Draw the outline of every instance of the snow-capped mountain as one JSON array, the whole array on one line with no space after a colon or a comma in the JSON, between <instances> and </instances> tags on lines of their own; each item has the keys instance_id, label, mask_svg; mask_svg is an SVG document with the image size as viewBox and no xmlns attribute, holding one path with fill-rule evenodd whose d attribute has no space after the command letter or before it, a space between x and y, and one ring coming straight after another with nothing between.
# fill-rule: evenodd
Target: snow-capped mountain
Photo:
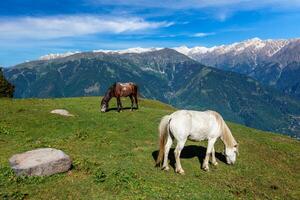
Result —
<instances>
[{"instance_id":1,"label":"snow-capped mountain","mask_svg":"<svg viewBox=\"0 0 300 200\"><path fill-rule=\"evenodd\" d=\"M258 38L254 38L240 42L226 45L215 46L210 48L199 46L191 48L185 47L186 46L174 48L177 51L205 64L215 66L215 67L228 69L233 68L238 68L240 64L249 63L247 64L251 65L250 69L246 68L242 69L238 69L235 71L246 71L254 69L258 62L266 62L276 60L273 56L282 49L286 46L296 41L300 41L300 40L262 40Z\"/></svg>"},{"instance_id":2,"label":"snow-capped mountain","mask_svg":"<svg viewBox=\"0 0 300 200\"><path fill-rule=\"evenodd\" d=\"M133 47L135 48L131 48L120 50L103 50L105 49L93 50L92 52L96 53L100 52L107 53L116 53L120 54L131 53L142 53L155 51L163 49L164 48L149 48Z\"/></svg>"},{"instance_id":3,"label":"snow-capped mountain","mask_svg":"<svg viewBox=\"0 0 300 200\"><path fill-rule=\"evenodd\" d=\"M175 47L173 49L197 61L206 65L218 68L223 70L232 71L247 75L252 77L266 85L273 86L290 94L300 97L300 69L300 39L296 39L262 40L257 38L247 40L227 45L223 45L210 47L197 46L190 48L185 46ZM121 50L106 50L102 49L98 50L94 50L88 55L109 54L117 54L121 55L130 54L140 54L159 51L164 48L146 48L137 47ZM40 57L40 60L48 60L67 57L76 54L82 57L85 57L77 51L75 52L68 52L61 54L51 54ZM145 68L145 70L154 70L161 71L160 66L156 66L158 69L149 68ZM285 81L289 77L291 77L289 81Z\"/></svg>"},{"instance_id":4,"label":"snow-capped mountain","mask_svg":"<svg viewBox=\"0 0 300 200\"><path fill-rule=\"evenodd\" d=\"M251 60L255 63L258 61L263 61L276 60L273 56L283 49L287 50L289 46L298 46L300 43L300 39L296 39L286 40L283 39L279 40L262 40L258 38L254 38L247 40L227 45L214 46L212 47L197 46L190 48L186 46L175 47L171 48L198 61L201 61L202 63L212 65L218 67L218 64L223 60L229 60L228 56L232 57L232 64L239 63L239 60L244 61L240 56L245 57L249 60ZM120 54L131 53L142 53L160 50L164 48L159 48L155 47L149 48L133 47L135 48L131 48L119 50L110 50L104 49L94 50L91 52L97 53L101 52L106 53L116 53ZM40 57L39 60L47 60L66 57L74 54L81 53L79 50L74 52L58 53L53 53L45 55ZM297 56L295 59L300 60ZM218 57L218 59L215 58Z\"/></svg>"},{"instance_id":5,"label":"snow-capped mountain","mask_svg":"<svg viewBox=\"0 0 300 200\"><path fill-rule=\"evenodd\" d=\"M133 47L135 48L131 48L119 50L107 50L103 49L95 50L91 51L94 53L100 53L98 52L106 53L117 54L134 53L142 53L155 51L163 49L164 48L149 48ZM39 56L39 60L49 60L54 59L67 57L75 54L82 53L79 51L75 51L75 52L57 53L53 53L41 56L40 58Z\"/></svg>"},{"instance_id":6,"label":"snow-capped mountain","mask_svg":"<svg viewBox=\"0 0 300 200\"><path fill-rule=\"evenodd\" d=\"M74 52L58 53L53 53L41 56L39 59L40 60L49 60L59 58L61 58L73 55L78 53L82 53L80 51L76 51Z\"/></svg>"},{"instance_id":7,"label":"snow-capped mountain","mask_svg":"<svg viewBox=\"0 0 300 200\"><path fill-rule=\"evenodd\" d=\"M198 46L191 48L185 46L174 48L175 50L192 58L204 64L224 70L232 71L248 75L267 85L274 86L279 89L285 91L286 93L300 97L300 39L278 40L262 40L258 38L255 38L228 45L223 45L211 47L210 48Z\"/></svg>"}]
</instances>

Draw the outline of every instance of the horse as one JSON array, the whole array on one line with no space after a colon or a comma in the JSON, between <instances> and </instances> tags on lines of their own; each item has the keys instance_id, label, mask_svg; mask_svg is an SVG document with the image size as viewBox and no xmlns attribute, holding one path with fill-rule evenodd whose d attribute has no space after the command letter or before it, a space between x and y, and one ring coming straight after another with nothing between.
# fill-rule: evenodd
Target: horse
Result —
<instances>
[{"instance_id":1,"label":"horse","mask_svg":"<svg viewBox=\"0 0 300 200\"><path fill-rule=\"evenodd\" d=\"M187 140L196 141L208 140L208 143L206 153L202 167L205 171L209 171L209 165L208 165L210 154L212 159L211 162L214 166L218 165L217 161L216 161L214 145L217 139L220 137L225 147L224 155L225 155L227 164L234 164L238 153L238 145L231 132L220 114L214 111L207 110L202 112L189 110L180 110L165 116L161 120L158 128L159 130L159 153L156 162L156 166L161 166L161 162L163 161L162 170L169 170L168 161L168 155L174 139L177 141L177 145L174 151L175 159L175 172L181 174L185 174L180 162L180 154Z\"/></svg>"},{"instance_id":2,"label":"horse","mask_svg":"<svg viewBox=\"0 0 300 200\"><path fill-rule=\"evenodd\" d=\"M123 108L122 109L121 97L127 97L129 96L131 100L131 112L133 109L134 102L137 110L138 108L138 101L137 97L138 93L138 86L134 83L130 82L126 83L121 83L117 82L119 83L115 83L111 86L109 88L105 94L101 102L101 112L105 112L108 110L109 106L109 101L110 101L112 97L116 97L117 101L117 109L119 113Z\"/></svg>"}]
</instances>

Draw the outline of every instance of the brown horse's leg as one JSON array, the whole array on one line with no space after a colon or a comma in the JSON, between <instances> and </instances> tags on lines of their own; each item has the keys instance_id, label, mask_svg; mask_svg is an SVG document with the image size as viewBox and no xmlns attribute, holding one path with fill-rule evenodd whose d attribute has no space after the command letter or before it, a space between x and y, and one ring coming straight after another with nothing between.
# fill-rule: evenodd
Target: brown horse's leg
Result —
<instances>
[{"instance_id":1,"label":"brown horse's leg","mask_svg":"<svg viewBox=\"0 0 300 200\"><path fill-rule=\"evenodd\" d=\"M129 96L131 100L131 111L133 111L133 108L134 100L132 95Z\"/></svg>"},{"instance_id":2,"label":"brown horse's leg","mask_svg":"<svg viewBox=\"0 0 300 200\"><path fill-rule=\"evenodd\" d=\"M118 112L122 111L122 106L120 97L117 97L118 108Z\"/></svg>"},{"instance_id":3,"label":"brown horse's leg","mask_svg":"<svg viewBox=\"0 0 300 200\"><path fill-rule=\"evenodd\" d=\"M116 97L117 103L117 111L120 112L120 98L118 97Z\"/></svg>"},{"instance_id":4,"label":"brown horse's leg","mask_svg":"<svg viewBox=\"0 0 300 200\"><path fill-rule=\"evenodd\" d=\"M138 103L137 94L138 93L134 94L135 103L136 105L136 109L138 109Z\"/></svg>"}]
</instances>

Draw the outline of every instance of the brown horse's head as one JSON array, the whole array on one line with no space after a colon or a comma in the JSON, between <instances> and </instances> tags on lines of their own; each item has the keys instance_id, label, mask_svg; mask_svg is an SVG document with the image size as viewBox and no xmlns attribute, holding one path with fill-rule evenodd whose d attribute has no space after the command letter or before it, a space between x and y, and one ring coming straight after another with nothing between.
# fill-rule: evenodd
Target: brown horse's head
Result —
<instances>
[{"instance_id":1,"label":"brown horse's head","mask_svg":"<svg viewBox=\"0 0 300 200\"><path fill-rule=\"evenodd\" d=\"M100 108L101 112L106 112L108 108L109 107L108 102L106 102L104 98L103 98L101 102L101 104Z\"/></svg>"},{"instance_id":2,"label":"brown horse's head","mask_svg":"<svg viewBox=\"0 0 300 200\"><path fill-rule=\"evenodd\" d=\"M114 83L107 91L105 95L101 101L101 103L100 108L101 112L105 112L107 111L109 107L109 103L110 99L114 96L114 92L116 85L116 83Z\"/></svg>"}]
</instances>

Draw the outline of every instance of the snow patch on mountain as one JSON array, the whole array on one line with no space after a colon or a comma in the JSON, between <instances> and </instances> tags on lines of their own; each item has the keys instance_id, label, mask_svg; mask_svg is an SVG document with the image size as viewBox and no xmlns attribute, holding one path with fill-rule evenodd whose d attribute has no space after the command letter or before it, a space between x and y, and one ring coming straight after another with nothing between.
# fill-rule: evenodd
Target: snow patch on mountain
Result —
<instances>
[{"instance_id":1,"label":"snow patch on mountain","mask_svg":"<svg viewBox=\"0 0 300 200\"><path fill-rule=\"evenodd\" d=\"M209 48L201 46L197 46L192 48L188 48L187 46L181 46L179 47L174 47L173 49L185 55L193 54L202 53L204 54L205 53L211 52L216 49L216 46Z\"/></svg>"},{"instance_id":2,"label":"snow patch on mountain","mask_svg":"<svg viewBox=\"0 0 300 200\"><path fill-rule=\"evenodd\" d=\"M80 51L76 51L74 52L58 53L53 53L45 55L40 57L39 60L49 60L54 59L61 58L73 55L78 53L82 53Z\"/></svg>"},{"instance_id":3,"label":"snow patch on mountain","mask_svg":"<svg viewBox=\"0 0 300 200\"><path fill-rule=\"evenodd\" d=\"M132 53L142 53L155 51L163 49L164 48L149 48L133 47L135 48L131 48L120 50L107 50L103 49L95 50L91 51L94 53L100 53L98 52L106 53L110 53L114 54L115 53L119 54ZM82 53L79 51L75 51L75 52L57 53L53 53L45 55L40 57L39 60L49 60L53 59L62 58L73 55L78 53Z\"/></svg>"},{"instance_id":4,"label":"snow patch on mountain","mask_svg":"<svg viewBox=\"0 0 300 200\"><path fill-rule=\"evenodd\" d=\"M238 55L243 53L246 51L251 54L262 54L266 56L270 57L273 55L290 42L290 40L261 40L261 39L256 37L256 38L249 39L241 42L238 42L227 45L214 46L209 48L208 47L198 46L191 48L185 47L187 46L183 46L172 48L175 50L192 58L202 58L203 56L218 55L222 55L230 53L234 55Z\"/></svg>"},{"instance_id":5,"label":"snow patch on mountain","mask_svg":"<svg viewBox=\"0 0 300 200\"><path fill-rule=\"evenodd\" d=\"M94 50L91 52L96 53L100 52L107 53L116 53L120 54L131 53L142 53L155 51L163 49L164 48L149 48L133 47L135 48L131 48L120 50L103 50L105 49Z\"/></svg>"}]
</instances>

